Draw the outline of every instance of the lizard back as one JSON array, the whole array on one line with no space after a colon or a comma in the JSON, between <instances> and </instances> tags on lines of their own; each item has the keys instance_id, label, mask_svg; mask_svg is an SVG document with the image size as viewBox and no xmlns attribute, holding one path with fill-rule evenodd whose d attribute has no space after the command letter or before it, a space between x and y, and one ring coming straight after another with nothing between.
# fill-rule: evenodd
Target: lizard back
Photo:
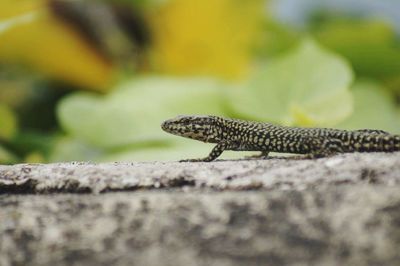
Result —
<instances>
[{"instance_id":1,"label":"lizard back","mask_svg":"<svg viewBox=\"0 0 400 266\"><path fill-rule=\"evenodd\" d=\"M280 126L267 123L246 121L237 119L217 118L216 120L223 134L222 138L226 138L243 143L258 150L267 149L270 151L296 153L309 153L313 149L306 144L313 139L317 139L322 143L326 143L333 142L339 144L342 152L387 152L400 151L400 135L393 135L381 130L370 129L356 130L352 131L329 128L307 128Z\"/></svg>"},{"instance_id":2,"label":"lizard back","mask_svg":"<svg viewBox=\"0 0 400 266\"><path fill-rule=\"evenodd\" d=\"M307 154L313 157L321 157L338 153L357 152L387 152L400 151L400 136L391 134L381 130L369 129L356 130L352 131L329 128L307 128L280 126L268 123L256 122L212 116L177 116L179 117L167 120L161 124L162 129L172 134L209 143L213 143L217 144L209 155L205 158L198 160L211 161L218 157L224 150L247 151L261 151L264 158L270 152L294 153L299 154Z\"/></svg>"}]
</instances>

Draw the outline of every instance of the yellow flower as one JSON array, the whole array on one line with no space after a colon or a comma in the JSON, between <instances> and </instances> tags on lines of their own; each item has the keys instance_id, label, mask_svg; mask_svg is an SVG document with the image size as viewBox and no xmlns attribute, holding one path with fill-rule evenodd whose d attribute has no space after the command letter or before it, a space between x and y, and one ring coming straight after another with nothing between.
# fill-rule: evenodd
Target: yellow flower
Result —
<instances>
[{"instance_id":1,"label":"yellow flower","mask_svg":"<svg viewBox=\"0 0 400 266\"><path fill-rule=\"evenodd\" d=\"M259 32L259 24L263 15L263 1L257 0L248 1L234 0L173 0L149 11L148 16L153 44L151 52L152 64L155 69L170 74L184 74L215 75L227 78L238 78L247 72L251 57L251 49Z\"/></svg>"},{"instance_id":2,"label":"yellow flower","mask_svg":"<svg viewBox=\"0 0 400 266\"><path fill-rule=\"evenodd\" d=\"M0 20L2 20L12 18L38 9L46 5L46 1L44 0L1 0L0 5Z\"/></svg>"},{"instance_id":3,"label":"yellow flower","mask_svg":"<svg viewBox=\"0 0 400 266\"><path fill-rule=\"evenodd\" d=\"M37 71L50 77L69 82L82 87L100 90L105 88L111 77L112 71L112 66L108 63L71 27L53 15L46 5L46 1L30 0L2 0L0 3L0 63L7 64L20 64L28 66Z\"/></svg>"}]
</instances>

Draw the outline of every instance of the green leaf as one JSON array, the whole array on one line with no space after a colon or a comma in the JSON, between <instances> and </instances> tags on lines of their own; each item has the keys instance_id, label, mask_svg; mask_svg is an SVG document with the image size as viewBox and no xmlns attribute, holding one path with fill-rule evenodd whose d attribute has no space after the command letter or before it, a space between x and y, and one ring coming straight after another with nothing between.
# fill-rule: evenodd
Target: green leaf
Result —
<instances>
[{"instance_id":1,"label":"green leaf","mask_svg":"<svg viewBox=\"0 0 400 266\"><path fill-rule=\"evenodd\" d=\"M352 89L354 96L354 101L355 105L353 114L344 121L336 126L338 127L351 130L368 128L385 130L390 132L400 134L400 115L396 107L395 103L391 94L378 84L372 82L364 81L362 82L357 82Z\"/></svg>"},{"instance_id":2,"label":"green leaf","mask_svg":"<svg viewBox=\"0 0 400 266\"><path fill-rule=\"evenodd\" d=\"M328 126L333 125L345 119L352 111L352 101L351 94L348 89L353 79L353 75L350 67L344 59L322 48L316 43L311 40L307 39L296 49L283 56L276 59L266 66L242 88L236 88L230 95L230 103L232 110L240 116L263 121L268 121L288 125L315 126Z\"/></svg>"},{"instance_id":3,"label":"green leaf","mask_svg":"<svg viewBox=\"0 0 400 266\"><path fill-rule=\"evenodd\" d=\"M7 164L16 163L18 159L17 158L13 153L9 151L5 148L1 146L0 147L0 164Z\"/></svg>"},{"instance_id":4,"label":"green leaf","mask_svg":"<svg viewBox=\"0 0 400 266\"><path fill-rule=\"evenodd\" d=\"M13 139L11 143L14 151L18 154L28 154L34 152L38 152L44 155L48 154L49 150L53 147L54 142L57 138L56 134L52 133L48 133L26 129L18 133Z\"/></svg>"},{"instance_id":5,"label":"green leaf","mask_svg":"<svg viewBox=\"0 0 400 266\"><path fill-rule=\"evenodd\" d=\"M68 137L62 137L58 139L53 148L49 156L49 162L56 162L77 161L97 161L104 153L104 151L89 145L81 141L67 136Z\"/></svg>"},{"instance_id":6,"label":"green leaf","mask_svg":"<svg viewBox=\"0 0 400 266\"><path fill-rule=\"evenodd\" d=\"M152 143L131 145L126 147L106 150L94 147L79 140L67 136L59 139L50 155L49 161L52 162L79 161L90 161L99 162L122 161L177 161L182 159L197 158L205 158L216 144L204 143L176 137L176 141L168 143ZM253 152L241 152L227 151L222 154L220 158L227 159L238 158L242 158L247 155L253 155L257 153Z\"/></svg>"},{"instance_id":7,"label":"green leaf","mask_svg":"<svg viewBox=\"0 0 400 266\"><path fill-rule=\"evenodd\" d=\"M8 106L1 104L0 105L0 139L10 140L10 139L14 137L17 131L17 121L16 117L13 112Z\"/></svg>"},{"instance_id":8,"label":"green leaf","mask_svg":"<svg viewBox=\"0 0 400 266\"><path fill-rule=\"evenodd\" d=\"M396 76L400 73L400 48L396 43L396 35L394 29L387 23L380 21L349 21L345 22L341 21L326 23L316 34L319 41L327 47L344 56L351 62L356 73L363 76L379 78L386 78Z\"/></svg>"},{"instance_id":9,"label":"green leaf","mask_svg":"<svg viewBox=\"0 0 400 266\"><path fill-rule=\"evenodd\" d=\"M135 149L130 149L107 153L107 154L99 159L100 162L115 161L151 161L155 160L160 161L175 161L183 159L194 158L201 158L207 156L211 150L214 145L212 144L202 143L183 139L179 139L177 142L171 145L167 146L152 147Z\"/></svg>"},{"instance_id":10,"label":"green leaf","mask_svg":"<svg viewBox=\"0 0 400 266\"><path fill-rule=\"evenodd\" d=\"M102 96L86 93L77 93L62 100L58 107L58 118L63 128L72 136L94 146L108 148L129 145L133 143L170 140L174 138L161 130L160 125L164 120L180 114L210 114L219 115L223 114L221 99L222 84L214 80L202 78L182 79L155 77L150 77L128 82L120 86L106 96Z\"/></svg>"},{"instance_id":11,"label":"green leaf","mask_svg":"<svg viewBox=\"0 0 400 266\"><path fill-rule=\"evenodd\" d=\"M178 138L177 141L170 145L166 146L156 146L144 148L121 150L113 152L108 152L103 156L98 158L97 161L101 162L118 161L155 161L153 160L162 161L176 161L184 159L204 158L208 155L215 145L210 143L203 143L182 138ZM218 158L223 159L243 158L244 156L257 154L257 152L248 152L226 151Z\"/></svg>"}]
</instances>

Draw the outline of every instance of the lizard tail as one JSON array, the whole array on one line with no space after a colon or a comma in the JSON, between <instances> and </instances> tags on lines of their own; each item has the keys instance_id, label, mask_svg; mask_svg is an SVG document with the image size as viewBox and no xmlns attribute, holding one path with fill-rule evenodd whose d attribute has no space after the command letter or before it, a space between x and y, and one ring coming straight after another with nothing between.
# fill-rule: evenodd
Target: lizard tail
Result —
<instances>
[{"instance_id":1,"label":"lizard tail","mask_svg":"<svg viewBox=\"0 0 400 266\"><path fill-rule=\"evenodd\" d=\"M400 135L382 134L377 134L369 135L371 134L361 135L361 139L360 143L362 144L357 145L357 151L362 152L389 152L400 151Z\"/></svg>"},{"instance_id":2,"label":"lizard tail","mask_svg":"<svg viewBox=\"0 0 400 266\"><path fill-rule=\"evenodd\" d=\"M398 135L394 135L393 137L394 147L394 151L400 151L400 136Z\"/></svg>"}]
</instances>

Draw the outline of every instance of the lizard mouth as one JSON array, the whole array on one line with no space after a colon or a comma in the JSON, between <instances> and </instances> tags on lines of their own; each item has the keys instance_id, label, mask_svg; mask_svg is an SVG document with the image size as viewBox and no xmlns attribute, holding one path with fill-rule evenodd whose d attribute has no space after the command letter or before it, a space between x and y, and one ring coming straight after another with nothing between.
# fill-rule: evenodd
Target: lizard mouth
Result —
<instances>
[{"instance_id":1,"label":"lizard mouth","mask_svg":"<svg viewBox=\"0 0 400 266\"><path fill-rule=\"evenodd\" d=\"M167 132L171 132L171 124L169 120L165 120L167 121L162 122L161 126L162 130L166 131Z\"/></svg>"},{"instance_id":2,"label":"lizard mouth","mask_svg":"<svg viewBox=\"0 0 400 266\"><path fill-rule=\"evenodd\" d=\"M180 123L175 120L177 119L169 119L161 123L161 127L165 132L170 133L176 135L182 135L185 131L185 127Z\"/></svg>"}]
</instances>

